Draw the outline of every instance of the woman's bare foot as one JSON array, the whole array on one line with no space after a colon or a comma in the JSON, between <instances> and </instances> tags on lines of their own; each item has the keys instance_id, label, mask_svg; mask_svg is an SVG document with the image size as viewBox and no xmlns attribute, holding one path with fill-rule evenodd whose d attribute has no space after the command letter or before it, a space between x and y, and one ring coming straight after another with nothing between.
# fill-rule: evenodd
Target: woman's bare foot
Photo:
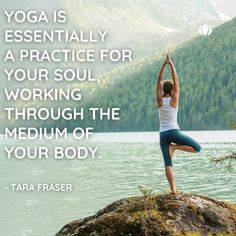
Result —
<instances>
[{"instance_id":1,"label":"woman's bare foot","mask_svg":"<svg viewBox=\"0 0 236 236\"><path fill-rule=\"evenodd\" d=\"M177 192L175 191L171 191L170 194L175 195L177 195Z\"/></svg>"},{"instance_id":2,"label":"woman's bare foot","mask_svg":"<svg viewBox=\"0 0 236 236\"><path fill-rule=\"evenodd\" d=\"M169 156L172 161L173 158L175 149L175 145L174 144L170 144L169 147Z\"/></svg>"},{"instance_id":3,"label":"woman's bare foot","mask_svg":"<svg viewBox=\"0 0 236 236\"><path fill-rule=\"evenodd\" d=\"M171 189L170 193L174 195L177 195L176 187L175 186Z\"/></svg>"}]
</instances>

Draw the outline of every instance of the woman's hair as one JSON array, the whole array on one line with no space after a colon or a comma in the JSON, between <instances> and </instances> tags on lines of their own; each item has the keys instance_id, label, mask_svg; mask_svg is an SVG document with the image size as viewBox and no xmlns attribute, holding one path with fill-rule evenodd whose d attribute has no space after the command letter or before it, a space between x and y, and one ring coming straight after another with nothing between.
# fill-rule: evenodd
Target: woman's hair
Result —
<instances>
[{"instance_id":1,"label":"woman's hair","mask_svg":"<svg viewBox=\"0 0 236 236\"><path fill-rule=\"evenodd\" d=\"M164 98L168 93L171 97L172 94L173 86L173 81L171 80L165 80L162 82L163 96Z\"/></svg>"}]
</instances>

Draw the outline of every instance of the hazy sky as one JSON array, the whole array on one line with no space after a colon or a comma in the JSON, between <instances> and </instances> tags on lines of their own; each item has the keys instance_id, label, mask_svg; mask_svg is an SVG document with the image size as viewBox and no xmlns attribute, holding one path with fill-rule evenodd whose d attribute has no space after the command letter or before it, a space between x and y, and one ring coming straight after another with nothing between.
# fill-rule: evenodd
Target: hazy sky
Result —
<instances>
[{"instance_id":1,"label":"hazy sky","mask_svg":"<svg viewBox=\"0 0 236 236\"><path fill-rule=\"evenodd\" d=\"M224 13L231 17L232 17L236 16L236 0L209 0L209 2L214 2L219 10Z\"/></svg>"},{"instance_id":2,"label":"hazy sky","mask_svg":"<svg viewBox=\"0 0 236 236\"><path fill-rule=\"evenodd\" d=\"M51 7L55 6L56 8L58 4L58 0L43 0L39 1L25 0L7 0L9 1L4 0L0 0L1 6L8 7L21 7L25 5L41 6L45 6L47 5ZM216 4L217 8L222 12L231 17L232 17L236 16L236 0L207 0L208 2L212 2ZM77 0L79 1L81 0ZM155 0L157 1L159 0Z\"/></svg>"}]
</instances>

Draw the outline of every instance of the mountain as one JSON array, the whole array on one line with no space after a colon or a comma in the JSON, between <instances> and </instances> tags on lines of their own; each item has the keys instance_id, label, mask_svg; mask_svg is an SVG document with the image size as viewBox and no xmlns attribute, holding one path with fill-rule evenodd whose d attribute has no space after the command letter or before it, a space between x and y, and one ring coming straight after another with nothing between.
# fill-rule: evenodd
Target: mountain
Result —
<instances>
[{"instance_id":1,"label":"mountain","mask_svg":"<svg viewBox=\"0 0 236 236\"><path fill-rule=\"evenodd\" d=\"M115 0L72 0L68 1L64 0L46 0L36 1L24 0L20 1L10 0L4 2L4 9L9 10L36 10L39 12L42 10L46 11L48 16L56 9L63 9L67 11L68 21L65 25L50 24L24 24L12 23L8 25L4 14L0 14L0 22L2 26L0 32L3 35L5 28L22 29L56 29L60 28L80 30L109 29L109 37L107 42L103 44L89 45L83 45L83 47L94 47L98 50L101 48L128 48L133 50L133 57L134 61L138 60L145 56L153 55L160 52L164 51L168 48L172 48L192 38L197 35L199 26L207 23L213 27L224 23L216 7L206 0L175 0L160 0L156 1L152 0L125 0L121 1ZM109 62L103 63L97 62L93 64L89 63L83 65L76 63L60 63L56 64L50 63L19 63L16 61L13 65L9 64L8 67L21 68L48 68L50 72L54 67L66 68L91 67L95 76L108 72L122 65ZM27 48L32 47L38 49L70 48L75 50L81 48L81 44L59 44L55 43L37 44L28 44L22 43L4 44L1 39L0 46L5 53L9 47L16 55L20 48ZM2 87L18 88L19 86L26 87L54 87L59 86L51 79L47 83L13 82L9 83L4 79L2 81ZM4 78L3 67L6 65L2 62L0 65L0 76ZM0 98L0 107L4 106L4 99ZM67 86L67 83L62 82L60 86Z\"/></svg>"},{"instance_id":2,"label":"mountain","mask_svg":"<svg viewBox=\"0 0 236 236\"><path fill-rule=\"evenodd\" d=\"M117 0L69 0L49 0L35 1L23 0L18 2L10 0L4 3L4 9L13 9L17 10L22 9L26 11L31 10L43 10L47 11L49 16L53 9L62 9L66 10L68 18L68 24L59 26L51 24L43 25L27 24L24 26L28 29L39 29L43 28L52 29L64 27L71 29L82 29L86 30L97 29L105 29L109 30L109 40L105 43L100 45L96 45L97 47L118 48L128 47L134 51L134 59L139 59L144 56L151 55L177 45L190 39L198 34L198 28L205 23L215 26L222 24L226 19L222 18L217 8L206 0L174 0L134 0L136 1L125 0L121 1ZM97 74L103 73L115 68L114 63L94 64ZM3 13L0 17L0 25L6 25ZM21 24L12 23L8 27L22 28ZM10 46L16 49L27 46L23 44L15 45ZM51 48L52 44L44 44L44 48ZM72 48L77 49L81 45L71 45ZM59 47L69 47L63 44ZM0 47L5 45L1 42L0 42ZM3 28L0 29L2 34ZM34 66L38 66L35 62Z\"/></svg>"},{"instance_id":3,"label":"mountain","mask_svg":"<svg viewBox=\"0 0 236 236\"><path fill-rule=\"evenodd\" d=\"M10 0L4 2L4 9L9 10L29 10L46 11L49 17L54 9L63 9L67 11L68 21L65 25L50 24L21 24L15 23L7 24L5 15L1 13L0 18L1 27L0 32L3 35L4 28L25 29L56 29L60 28L80 30L103 29L109 30L109 36L107 42L101 44L91 45L83 45L83 47L96 47L96 49L105 48L128 48L133 50L133 57L134 61L146 56L152 55L165 50L165 49L174 47L188 40L197 35L199 26L205 24L209 24L214 27L224 22L215 6L210 3L206 0L179 0L175 1L169 0L160 0L156 1L152 0L137 0L133 1L127 0L120 1L116 0L72 0L68 1L64 0L50 0L32 1L28 0L16 1ZM1 39L0 46L5 53L10 46L12 51L16 53L21 48L27 48L32 47L38 49L68 48L68 44L47 43L45 44L27 44L23 43L17 44L4 44ZM110 62L102 63L97 62L92 65L88 63L83 66L92 67L95 76L117 68L121 64L115 64ZM52 71L53 63L25 63L19 63L15 61L14 68L29 67L33 68L44 67ZM62 68L75 67L82 67L76 63L72 63L68 62L55 65ZM8 83L5 79L1 81L3 87L18 87L20 83L14 82ZM49 80L48 84L34 83L36 87L52 86L56 86L52 79L52 84ZM79 49L81 44L69 44L70 49ZM21 82L21 86L26 87L32 87L32 83ZM4 63L0 63L1 76L4 77L3 70ZM66 85L61 83L62 87Z\"/></svg>"},{"instance_id":4,"label":"mountain","mask_svg":"<svg viewBox=\"0 0 236 236\"><path fill-rule=\"evenodd\" d=\"M235 46L236 36L235 32L236 22L236 17L234 19L214 29L211 35L206 37L199 36L177 48L172 52L171 57L175 64L179 79L180 85L180 93L178 121L182 130L197 130L228 129L230 121L235 123L236 111L236 94L235 90L236 84L236 51ZM51 102L35 104L39 106L56 107L79 107L84 106L86 111L90 107L119 107L121 112L119 121L97 120L93 121L85 114L86 119L83 121L46 121L26 122L30 126L57 127L62 128L66 127L70 130L78 126L93 126L96 131L150 131L157 130L158 126L158 115L155 90L156 88L156 77L164 60L165 54L159 54L151 56L104 74L99 77L101 83L89 84L84 84L78 83L72 86L80 88L83 84L84 98L82 102ZM25 122L18 122L16 123L12 121L8 126L26 126ZM170 69L166 67L165 79L171 77ZM17 101L19 107L33 105Z\"/></svg>"},{"instance_id":5,"label":"mountain","mask_svg":"<svg viewBox=\"0 0 236 236\"><path fill-rule=\"evenodd\" d=\"M229 122L235 122L236 112L236 50L235 46L236 36L235 32L236 22L236 18L227 23L214 29L212 34L207 37L199 36L179 47L171 54L177 71L180 83L179 120L180 127L184 130L228 129ZM97 130L102 131L133 131L156 130L158 122L155 90L156 82L156 76L163 62L165 54L161 57L158 53L158 55L144 59L138 63L134 63L124 68L102 76L101 79L104 82L98 86L94 92L94 94L87 103L87 106L98 107L120 107L121 111L121 121L97 121L93 122ZM171 76L170 69L168 68L165 75L165 79ZM90 125L92 121L86 120L86 125ZM68 127L73 127L74 123L68 123Z\"/></svg>"},{"instance_id":6,"label":"mountain","mask_svg":"<svg viewBox=\"0 0 236 236\"><path fill-rule=\"evenodd\" d=\"M235 46L235 18L219 27L215 28L210 36L206 37L199 36L174 50L172 54L180 80L181 91L179 111L179 121L181 128L186 130L213 129L228 129L228 122L234 121L235 113L235 69L236 65ZM83 103L88 107L121 107L121 121L92 121L88 119L82 122L74 121L67 122L63 120L59 122L47 121L27 122L27 125L46 126L46 127L57 126L62 127L66 126L70 129L78 125L87 126L94 124L96 131L129 131L156 130L158 122L157 117L157 109L155 99L155 91L156 75L161 66L163 58L159 52L154 55L145 57L137 61L124 66L119 67L111 72L102 74L100 78L101 83L91 84L80 83L68 84L58 84L62 87L84 87L85 98ZM38 102L32 101L28 103L19 100L9 104L13 106L20 107L34 106L36 107L43 106L54 107L79 106L84 105L77 102ZM25 122L7 122L2 112L1 119L5 121L0 123L2 127L8 124L11 126L20 125L25 125ZM111 1L118 6L125 8L119 1ZM80 1L80 4L84 3L84 6L91 10L86 1ZM103 1L94 1L94 6L99 6ZM159 1L162 5L167 7L167 3ZM108 3L106 9L110 8L114 10ZM204 7L204 4L199 2L199 6ZM167 76L170 77L170 71L167 71ZM127 10L133 9L127 5ZM5 100L2 100L4 106L6 106ZM216 14L213 10L212 17ZM189 1L192 4L197 1ZM119 8L114 5L115 10ZM84 13L86 18L86 12L84 8ZM97 13L103 11L98 9ZM140 4L145 2L140 0ZM114 25L114 29L119 26ZM41 86L46 86L43 82ZM129 1L131 5L134 2ZM76 4L74 8L76 13ZM100 14L99 19L103 16Z\"/></svg>"},{"instance_id":7,"label":"mountain","mask_svg":"<svg viewBox=\"0 0 236 236\"><path fill-rule=\"evenodd\" d=\"M102 28L109 29L110 40L106 46L111 47L127 47L127 45L134 50L136 58L153 54L168 47L172 47L197 35L199 26L205 23L211 24L215 26L220 24L226 20L221 17L217 8L206 0L178 0L174 1L170 0L134 0L136 1L125 0L121 1L117 0L79 0L81 1L73 0L70 1L60 0L61 6L66 9L74 27L89 28Z\"/></svg>"}]
</instances>

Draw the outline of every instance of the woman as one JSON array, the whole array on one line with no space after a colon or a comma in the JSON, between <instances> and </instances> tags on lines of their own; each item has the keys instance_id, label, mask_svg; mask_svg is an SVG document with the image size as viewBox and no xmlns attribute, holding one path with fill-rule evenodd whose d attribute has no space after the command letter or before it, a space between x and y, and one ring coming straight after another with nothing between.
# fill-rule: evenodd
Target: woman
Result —
<instances>
[{"instance_id":1,"label":"woman","mask_svg":"<svg viewBox=\"0 0 236 236\"><path fill-rule=\"evenodd\" d=\"M157 81L157 85L156 89L158 110L159 111L160 129L160 145L164 159L165 165L165 170L166 176L170 185L171 193L176 194L176 189L174 181L173 171L172 166L172 161L174 154L175 150L180 150L188 152L200 152L201 147L196 141L185 135L181 132L179 126L177 122L178 104L179 96L179 84L177 74L173 63L170 58L170 54L168 52L166 60L162 66ZM162 81L163 76L165 68L169 64L171 68L172 76L173 81L169 80Z\"/></svg>"}]
</instances>

